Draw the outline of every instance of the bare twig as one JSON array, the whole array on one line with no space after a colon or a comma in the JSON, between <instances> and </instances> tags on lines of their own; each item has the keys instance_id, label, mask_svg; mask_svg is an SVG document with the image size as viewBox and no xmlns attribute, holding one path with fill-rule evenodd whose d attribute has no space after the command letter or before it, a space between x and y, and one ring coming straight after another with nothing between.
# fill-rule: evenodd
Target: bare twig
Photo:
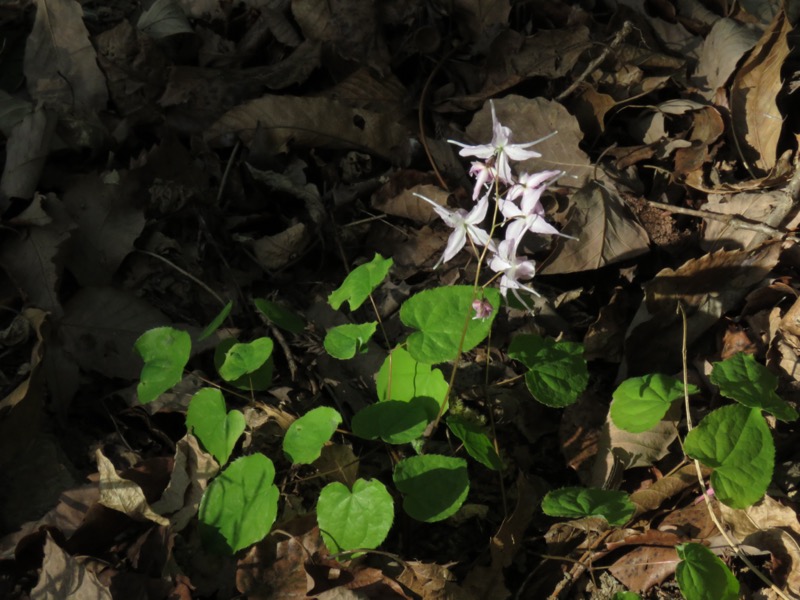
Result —
<instances>
[{"instance_id":1,"label":"bare twig","mask_svg":"<svg viewBox=\"0 0 800 600\"><path fill-rule=\"evenodd\" d=\"M206 284L187 271L179 267L168 259L156 253L145 250L136 250L139 252L160 260L195 283L206 291L218 301L223 307L228 303L223 299L212 289Z\"/></svg>"},{"instance_id":2,"label":"bare twig","mask_svg":"<svg viewBox=\"0 0 800 600\"><path fill-rule=\"evenodd\" d=\"M558 101L563 100L575 91L581 83L586 80L591 73L601 65L612 51L617 48L632 31L634 27L632 21L625 21L620 29L616 34L611 42L598 57L591 62L581 74L568 88L554 98Z\"/></svg>"},{"instance_id":3,"label":"bare twig","mask_svg":"<svg viewBox=\"0 0 800 600\"><path fill-rule=\"evenodd\" d=\"M748 221L737 215L729 214L724 214L675 206L654 201L646 200L647 204L659 209L678 214L688 215L710 220L720 221L735 229L743 229L762 233L772 238L788 236L788 232L777 229L762 223L755 223ZM789 239L794 239L794 236L789 236Z\"/></svg>"}]
</instances>

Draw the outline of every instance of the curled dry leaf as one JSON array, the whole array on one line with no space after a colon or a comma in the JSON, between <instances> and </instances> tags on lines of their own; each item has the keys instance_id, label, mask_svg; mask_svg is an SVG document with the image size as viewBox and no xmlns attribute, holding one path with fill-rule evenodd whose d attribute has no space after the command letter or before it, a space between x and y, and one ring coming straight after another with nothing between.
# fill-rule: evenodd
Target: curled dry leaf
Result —
<instances>
[{"instance_id":1,"label":"curled dry leaf","mask_svg":"<svg viewBox=\"0 0 800 600\"><path fill-rule=\"evenodd\" d=\"M793 26L782 10L761 38L751 54L736 74L731 90L730 106L732 128L746 166L754 176L767 174L776 166L778 142L783 126L783 118L775 101L783 86L781 71L790 50L787 37Z\"/></svg>"},{"instance_id":2,"label":"curled dry leaf","mask_svg":"<svg viewBox=\"0 0 800 600\"><path fill-rule=\"evenodd\" d=\"M107 507L123 513L136 520L148 520L162 526L169 526L170 520L154 512L147 501L141 487L132 481L119 476L110 460L103 455L102 451L98 448L96 452L96 457L100 479L99 485L100 489L100 496L99 503Z\"/></svg>"}]
</instances>

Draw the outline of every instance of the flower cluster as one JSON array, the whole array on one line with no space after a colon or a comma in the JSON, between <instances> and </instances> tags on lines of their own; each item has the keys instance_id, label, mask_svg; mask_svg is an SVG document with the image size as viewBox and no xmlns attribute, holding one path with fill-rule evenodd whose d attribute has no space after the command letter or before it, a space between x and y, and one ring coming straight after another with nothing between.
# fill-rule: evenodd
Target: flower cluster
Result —
<instances>
[{"instance_id":1,"label":"flower cluster","mask_svg":"<svg viewBox=\"0 0 800 600\"><path fill-rule=\"evenodd\" d=\"M526 304L519 295L520 289L537 295L536 291L524 282L530 281L535 274L535 262L524 257L517 256L517 250L524 235L529 232L550 235L564 235L545 220L540 198L547 186L562 175L562 171L548 170L536 173L522 173L515 177L509 162L541 157L540 153L527 149L553 136L556 132L538 140L522 144L511 144L512 131L498 121L493 103L490 101L493 126L493 136L490 144L471 146L452 140L447 141L462 147L458 154L483 159L473 162L469 172L475 182L473 193L474 207L469 211L462 209L450 210L419 194L414 194L430 204L447 225L453 229L444 252L436 266L451 260L470 241L472 245L485 247L490 254L489 267L500 277L499 288L504 297L510 289L522 304ZM497 202L490 233L481 227L486 217L492 196ZM504 239L498 243L493 240L491 234L499 227L504 227ZM486 308L476 308L476 318L481 318ZM497 223L497 212L502 216L502 222Z\"/></svg>"}]
</instances>

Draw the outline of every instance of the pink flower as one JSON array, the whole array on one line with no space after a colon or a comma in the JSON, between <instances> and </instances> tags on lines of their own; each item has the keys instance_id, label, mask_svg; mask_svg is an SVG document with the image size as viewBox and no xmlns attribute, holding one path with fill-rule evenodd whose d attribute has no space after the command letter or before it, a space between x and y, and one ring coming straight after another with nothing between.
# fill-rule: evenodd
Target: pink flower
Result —
<instances>
[{"instance_id":1,"label":"pink flower","mask_svg":"<svg viewBox=\"0 0 800 600\"><path fill-rule=\"evenodd\" d=\"M542 156L537 152L525 149L547 139L556 133L556 131L538 140L523 144L510 144L512 131L498 121L493 103L490 99L493 125L493 136L490 144L478 145L469 145L453 140L447 141L461 147L460 156L474 156L486 160L494 158L494 167L500 180L509 184L513 183L513 175L510 167L509 160L521 161Z\"/></svg>"},{"instance_id":2,"label":"pink flower","mask_svg":"<svg viewBox=\"0 0 800 600\"><path fill-rule=\"evenodd\" d=\"M488 196L481 199L469 213L463 209L450 210L430 199L419 194L414 195L430 204L437 213L448 226L454 229L448 240L444 253L434 268L451 259L465 246L468 236L475 245L484 246L491 243L489 234L477 226L485 219L488 207Z\"/></svg>"},{"instance_id":3,"label":"pink flower","mask_svg":"<svg viewBox=\"0 0 800 600\"><path fill-rule=\"evenodd\" d=\"M532 279L535 274L535 264L531 261L516 256L516 239L507 239L499 243L497 250L489 265L492 270L503 275L500 280L500 292L505 297L510 288L523 305L527 305L519 295L518 290L523 290L535 295L539 295L534 289L520 282Z\"/></svg>"},{"instance_id":4,"label":"pink flower","mask_svg":"<svg viewBox=\"0 0 800 600\"><path fill-rule=\"evenodd\" d=\"M492 305L488 300L484 299L475 299L472 303L472 307L475 312L475 316L471 320L483 320L491 316L493 309Z\"/></svg>"},{"instance_id":5,"label":"pink flower","mask_svg":"<svg viewBox=\"0 0 800 600\"><path fill-rule=\"evenodd\" d=\"M514 239L518 244L527 231L548 235L559 235L565 237L571 237L561 233L544 219L544 210L540 202L541 196L549 182L561 175L561 171L544 171L539 173L532 174L524 173L520 175L519 182L510 189L507 195L507 199L501 202L499 209L506 219L510 221L506 227L506 239ZM520 208L512 201L521 196Z\"/></svg>"}]
</instances>

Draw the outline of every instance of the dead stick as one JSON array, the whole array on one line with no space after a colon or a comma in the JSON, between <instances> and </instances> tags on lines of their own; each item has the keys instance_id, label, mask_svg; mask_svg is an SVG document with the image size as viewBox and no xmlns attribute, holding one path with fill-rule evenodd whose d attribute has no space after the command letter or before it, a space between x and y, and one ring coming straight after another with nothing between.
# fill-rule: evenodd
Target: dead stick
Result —
<instances>
[{"instance_id":1,"label":"dead stick","mask_svg":"<svg viewBox=\"0 0 800 600\"><path fill-rule=\"evenodd\" d=\"M568 88L554 98L559 102L564 99L574 92L581 83L586 80L591 73L601 65L612 51L620 45L633 29L633 24L629 21L625 21L622 27L614 37L612 41L597 58L590 62L586 68L581 74Z\"/></svg>"},{"instance_id":2,"label":"dead stick","mask_svg":"<svg viewBox=\"0 0 800 600\"><path fill-rule=\"evenodd\" d=\"M698 217L705 219L719 221L735 229L742 229L755 231L773 237L781 237L786 236L788 232L777 229L762 223L753 223L745 220L737 215L716 213L714 212L680 207L649 200L645 200L649 205L672 213L681 214Z\"/></svg>"}]
</instances>

